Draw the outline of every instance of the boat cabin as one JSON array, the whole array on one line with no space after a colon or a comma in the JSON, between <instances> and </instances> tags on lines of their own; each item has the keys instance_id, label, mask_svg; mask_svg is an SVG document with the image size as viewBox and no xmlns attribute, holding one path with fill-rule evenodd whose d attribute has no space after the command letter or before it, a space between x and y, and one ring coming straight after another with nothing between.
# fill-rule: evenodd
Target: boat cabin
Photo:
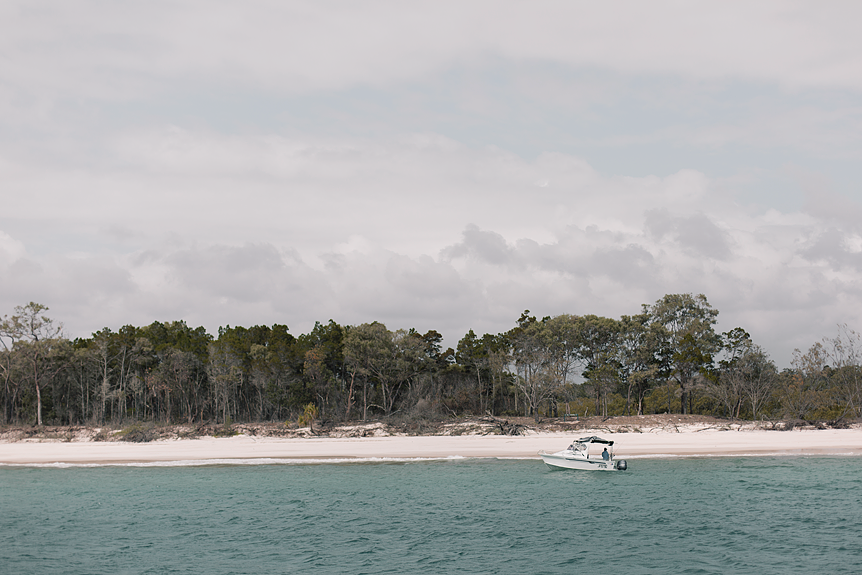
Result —
<instances>
[{"instance_id":1,"label":"boat cabin","mask_svg":"<svg viewBox=\"0 0 862 575\"><path fill-rule=\"evenodd\" d=\"M586 459L601 459L601 452L607 447L611 461L613 458L613 449L614 441L600 438L596 436L591 436L579 439L569 446L568 450L577 456L583 457ZM601 450L596 451L595 447L591 452L590 447L594 445L601 446Z\"/></svg>"}]
</instances>

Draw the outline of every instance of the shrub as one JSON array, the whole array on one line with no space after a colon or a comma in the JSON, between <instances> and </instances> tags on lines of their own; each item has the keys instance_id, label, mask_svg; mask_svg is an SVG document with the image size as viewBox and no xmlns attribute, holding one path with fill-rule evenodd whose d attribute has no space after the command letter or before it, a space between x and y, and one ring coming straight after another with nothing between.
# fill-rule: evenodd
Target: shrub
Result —
<instances>
[{"instance_id":1,"label":"shrub","mask_svg":"<svg viewBox=\"0 0 862 575\"><path fill-rule=\"evenodd\" d=\"M121 441L138 443L145 442L149 442L159 438L159 434L152 424L137 423L123 429L117 434Z\"/></svg>"},{"instance_id":2,"label":"shrub","mask_svg":"<svg viewBox=\"0 0 862 575\"><path fill-rule=\"evenodd\" d=\"M299 425L302 426L308 425L311 433L314 433L313 424L314 419L318 417L318 408L312 403L308 403L305 407L303 413L299 418Z\"/></svg>"}]
</instances>

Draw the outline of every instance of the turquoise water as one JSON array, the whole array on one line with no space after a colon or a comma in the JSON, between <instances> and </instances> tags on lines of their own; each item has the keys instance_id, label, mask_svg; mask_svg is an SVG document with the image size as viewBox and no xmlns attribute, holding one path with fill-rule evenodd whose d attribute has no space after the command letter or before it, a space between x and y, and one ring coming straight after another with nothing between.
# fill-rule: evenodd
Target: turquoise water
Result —
<instances>
[{"instance_id":1,"label":"turquoise water","mask_svg":"<svg viewBox=\"0 0 862 575\"><path fill-rule=\"evenodd\" d=\"M0 467L0 574L89 574L198 573L215 574L338 573L693 573L862 573L862 457L748 458L629 460L629 471L621 473L550 471L539 461L484 459L389 463L167 467L82 467L64 468Z\"/></svg>"}]
</instances>

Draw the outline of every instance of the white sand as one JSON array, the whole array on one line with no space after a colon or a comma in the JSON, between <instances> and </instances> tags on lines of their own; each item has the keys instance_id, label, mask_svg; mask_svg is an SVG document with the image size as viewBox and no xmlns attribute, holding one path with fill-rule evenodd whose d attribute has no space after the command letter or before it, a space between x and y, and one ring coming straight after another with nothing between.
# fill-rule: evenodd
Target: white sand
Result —
<instances>
[{"instance_id":1,"label":"white sand","mask_svg":"<svg viewBox=\"0 0 862 575\"><path fill-rule=\"evenodd\" d=\"M179 462L216 460L271 459L337 459L485 457L531 458L540 450L555 451L565 448L574 438L595 435L615 441L616 458L637 457L750 455L794 455L813 454L862 455L862 429L770 431L732 431L684 429L680 432L619 433L583 430L567 433L536 433L515 437L490 435L348 438L317 438L289 439L245 436L158 441L149 443L26 441L0 444L0 463L9 464Z\"/></svg>"}]
</instances>

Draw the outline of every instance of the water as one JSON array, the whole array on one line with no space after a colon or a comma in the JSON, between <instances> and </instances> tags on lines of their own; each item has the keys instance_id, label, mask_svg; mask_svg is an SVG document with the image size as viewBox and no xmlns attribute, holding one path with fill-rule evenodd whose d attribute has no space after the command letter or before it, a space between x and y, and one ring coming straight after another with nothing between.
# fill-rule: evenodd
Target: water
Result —
<instances>
[{"instance_id":1,"label":"water","mask_svg":"<svg viewBox=\"0 0 862 575\"><path fill-rule=\"evenodd\" d=\"M0 574L130 574L195 573L218 574L335 573L580 573L691 573L862 573L862 457L748 458L629 460L629 471L621 473L550 471L538 460L458 460L421 462L294 465L229 465L166 467L0 467Z\"/></svg>"}]
</instances>

